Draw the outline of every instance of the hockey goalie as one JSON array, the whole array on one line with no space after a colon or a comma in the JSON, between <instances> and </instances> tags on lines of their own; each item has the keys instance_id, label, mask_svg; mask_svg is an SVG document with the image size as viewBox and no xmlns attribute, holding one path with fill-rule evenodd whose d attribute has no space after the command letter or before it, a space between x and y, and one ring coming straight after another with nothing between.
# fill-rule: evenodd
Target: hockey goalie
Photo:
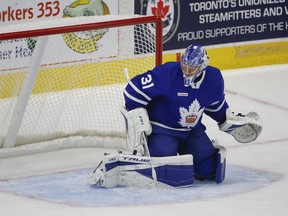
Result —
<instances>
[{"instance_id":1,"label":"hockey goalie","mask_svg":"<svg viewBox=\"0 0 288 216\"><path fill-rule=\"evenodd\" d=\"M246 115L232 113L226 101L224 91L224 81L219 69L208 65L209 58L205 49L201 45L192 44L185 51L180 62L168 62L144 73L136 76L129 80L124 92L125 106L121 110L125 120L127 136L126 144L131 153L106 154L103 160L89 176L89 181L91 185L108 188L123 186L133 186L142 187L153 186L176 187L190 187L195 180L204 181L214 181L219 184L225 180L226 152L224 147L219 145L217 141L210 139L206 133L206 128L201 122L203 114L207 115L217 123L221 131L231 135L240 143L247 143L256 140L262 129L262 120L256 112L250 112Z\"/></svg>"}]
</instances>

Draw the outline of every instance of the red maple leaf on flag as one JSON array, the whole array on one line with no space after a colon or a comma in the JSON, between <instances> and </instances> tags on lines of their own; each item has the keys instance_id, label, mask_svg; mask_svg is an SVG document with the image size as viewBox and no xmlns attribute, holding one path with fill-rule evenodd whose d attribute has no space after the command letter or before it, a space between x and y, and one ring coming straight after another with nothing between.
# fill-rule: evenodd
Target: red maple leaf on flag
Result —
<instances>
[{"instance_id":1,"label":"red maple leaf on flag","mask_svg":"<svg viewBox=\"0 0 288 216\"><path fill-rule=\"evenodd\" d=\"M153 7L151 8L152 12L152 14L160 18L164 18L167 14L169 11L169 7L168 5L164 6L163 0L159 0L158 4L157 2L157 7Z\"/></svg>"}]
</instances>

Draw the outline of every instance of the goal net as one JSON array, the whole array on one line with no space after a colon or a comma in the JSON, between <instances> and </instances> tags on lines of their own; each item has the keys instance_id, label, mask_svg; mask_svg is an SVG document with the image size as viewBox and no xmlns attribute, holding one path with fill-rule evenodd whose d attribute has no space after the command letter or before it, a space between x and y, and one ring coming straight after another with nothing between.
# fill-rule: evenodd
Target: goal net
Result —
<instances>
[{"instance_id":1,"label":"goal net","mask_svg":"<svg viewBox=\"0 0 288 216\"><path fill-rule=\"evenodd\" d=\"M15 149L14 147L28 148L26 144L36 143L40 144L53 140L57 140L60 148L68 145L66 140L72 137L94 137L101 141L89 139L88 145L100 145L104 137L112 138L116 137L125 138L125 126L119 108L124 105L123 91L127 81L124 71L128 71L129 78L146 71L160 64L162 59L162 28L161 19L150 16L117 16L107 15L90 17L66 18L2 27L0 29L0 120L1 124L0 131L0 151ZM48 143L45 147L50 148Z\"/></svg>"}]
</instances>

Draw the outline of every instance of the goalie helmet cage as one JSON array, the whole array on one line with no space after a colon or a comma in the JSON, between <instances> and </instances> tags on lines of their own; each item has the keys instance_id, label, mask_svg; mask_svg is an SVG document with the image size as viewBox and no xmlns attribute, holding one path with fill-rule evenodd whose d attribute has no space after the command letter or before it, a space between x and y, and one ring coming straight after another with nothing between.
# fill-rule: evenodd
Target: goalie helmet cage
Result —
<instances>
[{"instance_id":1,"label":"goalie helmet cage","mask_svg":"<svg viewBox=\"0 0 288 216\"><path fill-rule=\"evenodd\" d=\"M3 147L2 152L6 149L10 151L16 147L24 149L24 152L32 148L24 144L41 143L48 149L54 149L48 144L53 140L59 141L55 148L65 148L70 146L63 138L78 137L94 137L103 141L103 137L113 138L118 137L122 138L126 137L124 120L118 108L124 105L123 91L127 82L124 72L128 70L130 78L162 63L162 19L152 16L143 16L135 15L129 16L107 15L105 16L81 17L50 20L8 26L0 28L0 52L5 53L10 53L9 59L2 58L0 68L0 147ZM79 146L102 146L103 143L92 143L90 141ZM73 147L77 147L77 142L72 143Z\"/></svg>"}]
</instances>

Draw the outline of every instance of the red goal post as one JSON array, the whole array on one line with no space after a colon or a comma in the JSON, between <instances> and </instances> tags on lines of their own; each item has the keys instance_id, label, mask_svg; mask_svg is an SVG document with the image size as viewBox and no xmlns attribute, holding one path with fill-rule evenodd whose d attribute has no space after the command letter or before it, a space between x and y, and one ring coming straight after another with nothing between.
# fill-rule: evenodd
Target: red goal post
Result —
<instances>
[{"instance_id":1,"label":"red goal post","mask_svg":"<svg viewBox=\"0 0 288 216\"><path fill-rule=\"evenodd\" d=\"M26 144L38 143L48 149L53 149L52 144L57 148L64 148L71 147L66 140L70 139L74 148L73 137L82 137L86 140L79 146L102 146L104 141L105 146L112 147L107 140L103 141L104 137L108 139L116 137L122 139L126 137L124 122L118 108L124 105L122 92L127 82L123 71L128 70L130 78L140 73L150 69L162 63L162 19L152 16L143 16L135 15L129 16L107 15L105 16L66 18L0 27L0 51L1 55L0 78L0 120L1 124L0 135L0 156L7 155L7 149L13 147L22 148L25 152L32 147L26 148Z\"/></svg>"}]
</instances>

